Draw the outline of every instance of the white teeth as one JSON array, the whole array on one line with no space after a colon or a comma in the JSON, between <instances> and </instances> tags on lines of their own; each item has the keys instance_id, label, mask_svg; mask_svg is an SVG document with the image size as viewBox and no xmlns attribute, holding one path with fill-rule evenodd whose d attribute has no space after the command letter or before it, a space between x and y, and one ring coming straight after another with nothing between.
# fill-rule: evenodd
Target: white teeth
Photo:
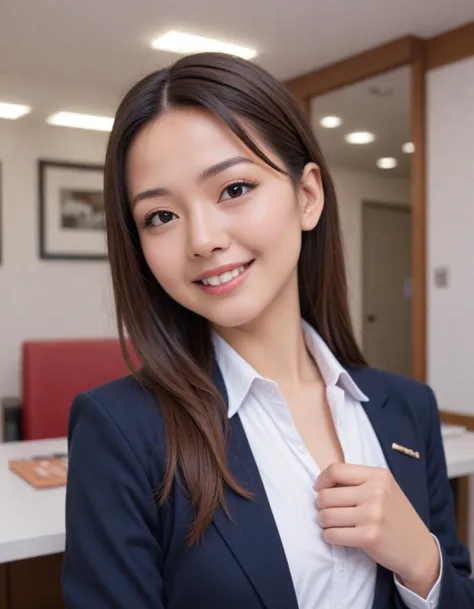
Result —
<instances>
[{"instance_id":1,"label":"white teeth","mask_svg":"<svg viewBox=\"0 0 474 609\"><path fill-rule=\"evenodd\" d=\"M200 280L205 285L214 286L218 286L227 283L238 276L241 273L245 271L245 265L242 265L236 268L235 267L232 271L228 271L218 276L213 276Z\"/></svg>"},{"instance_id":2,"label":"white teeth","mask_svg":"<svg viewBox=\"0 0 474 609\"><path fill-rule=\"evenodd\" d=\"M219 283L224 284L222 283L226 283L229 281L233 278L231 270L226 272L218 276L219 282Z\"/></svg>"}]
</instances>

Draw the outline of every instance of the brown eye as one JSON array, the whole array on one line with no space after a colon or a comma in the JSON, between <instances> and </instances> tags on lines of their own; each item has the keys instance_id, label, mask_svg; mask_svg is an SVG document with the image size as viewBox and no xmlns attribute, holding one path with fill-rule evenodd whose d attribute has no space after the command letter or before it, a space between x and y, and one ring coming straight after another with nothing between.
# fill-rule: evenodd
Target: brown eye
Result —
<instances>
[{"instance_id":1,"label":"brown eye","mask_svg":"<svg viewBox=\"0 0 474 609\"><path fill-rule=\"evenodd\" d=\"M168 223L177 217L173 212L162 210L164 211L158 211L148 214L146 218L144 223L145 227L152 226L160 226L164 224Z\"/></svg>"},{"instance_id":2,"label":"brown eye","mask_svg":"<svg viewBox=\"0 0 474 609\"><path fill-rule=\"evenodd\" d=\"M225 188L221 196L221 201L233 199L238 198L246 194L255 187L255 185L247 182L236 182L231 184Z\"/></svg>"}]
</instances>

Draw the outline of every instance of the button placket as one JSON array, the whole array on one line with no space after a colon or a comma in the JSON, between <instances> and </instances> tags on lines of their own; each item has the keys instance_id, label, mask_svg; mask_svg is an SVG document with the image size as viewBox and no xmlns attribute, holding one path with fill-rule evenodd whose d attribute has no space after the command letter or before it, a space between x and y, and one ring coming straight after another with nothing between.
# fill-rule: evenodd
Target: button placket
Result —
<instances>
[{"instance_id":1,"label":"button placket","mask_svg":"<svg viewBox=\"0 0 474 609\"><path fill-rule=\"evenodd\" d=\"M344 547L334 546L332 547L333 563L333 578L332 582L333 592L333 605L334 609L346 609L347 603L343 600L346 588L342 584L341 579L345 577L347 572L346 562L347 558L346 550Z\"/></svg>"},{"instance_id":2,"label":"button placket","mask_svg":"<svg viewBox=\"0 0 474 609\"><path fill-rule=\"evenodd\" d=\"M336 568L336 572L338 576L343 576L345 573L345 566L342 564L338 564Z\"/></svg>"}]
</instances>

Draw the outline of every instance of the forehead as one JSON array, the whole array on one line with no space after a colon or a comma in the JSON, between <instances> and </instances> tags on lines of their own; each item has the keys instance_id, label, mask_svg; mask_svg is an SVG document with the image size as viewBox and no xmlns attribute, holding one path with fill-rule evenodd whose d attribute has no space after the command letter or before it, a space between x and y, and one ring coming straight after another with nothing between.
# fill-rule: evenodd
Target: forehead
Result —
<instances>
[{"instance_id":1,"label":"forehead","mask_svg":"<svg viewBox=\"0 0 474 609\"><path fill-rule=\"evenodd\" d=\"M250 158L262 167L269 169L267 165L252 153L228 126L208 111L196 108L180 108L167 111L158 118L144 127L132 143L127 156L126 170L128 186L132 189L136 183L149 179L151 175L156 180L171 181L175 179L181 179L185 176L192 178L197 176L205 169L228 158L239 155ZM246 129L253 141L273 160L274 156L250 130Z\"/></svg>"}]
</instances>

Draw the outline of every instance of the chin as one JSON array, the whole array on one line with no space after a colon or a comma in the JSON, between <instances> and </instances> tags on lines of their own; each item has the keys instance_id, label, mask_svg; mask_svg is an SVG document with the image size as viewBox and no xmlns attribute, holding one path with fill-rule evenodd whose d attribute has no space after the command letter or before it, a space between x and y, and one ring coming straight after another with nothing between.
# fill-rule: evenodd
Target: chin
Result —
<instances>
[{"instance_id":1,"label":"chin","mask_svg":"<svg viewBox=\"0 0 474 609\"><path fill-rule=\"evenodd\" d=\"M215 310L211 311L209 310L200 314L208 320L214 326L225 328L233 328L244 327L249 325L260 316L261 312L260 308L255 307L255 305L249 306L236 305L227 307L216 304Z\"/></svg>"}]
</instances>

